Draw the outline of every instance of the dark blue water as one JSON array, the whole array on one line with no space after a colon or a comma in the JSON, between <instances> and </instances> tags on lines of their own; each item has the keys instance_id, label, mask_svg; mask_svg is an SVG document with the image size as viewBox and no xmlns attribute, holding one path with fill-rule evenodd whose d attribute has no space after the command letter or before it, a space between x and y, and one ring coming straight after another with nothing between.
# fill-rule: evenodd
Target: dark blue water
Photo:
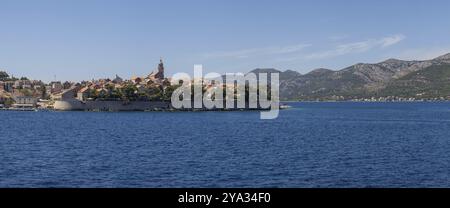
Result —
<instances>
[{"instance_id":1,"label":"dark blue water","mask_svg":"<svg viewBox=\"0 0 450 208\"><path fill-rule=\"evenodd\" d=\"M0 187L450 187L450 103L290 103L294 108L283 111L277 120L259 120L258 112L151 112L147 113L43 112L0 112Z\"/></svg>"}]
</instances>

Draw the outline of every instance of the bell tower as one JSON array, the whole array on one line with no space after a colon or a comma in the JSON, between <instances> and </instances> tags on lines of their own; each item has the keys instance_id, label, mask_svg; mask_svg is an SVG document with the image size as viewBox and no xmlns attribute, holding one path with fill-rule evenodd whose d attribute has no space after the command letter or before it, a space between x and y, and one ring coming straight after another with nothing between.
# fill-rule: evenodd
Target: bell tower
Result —
<instances>
[{"instance_id":1,"label":"bell tower","mask_svg":"<svg viewBox=\"0 0 450 208\"><path fill-rule=\"evenodd\" d=\"M158 71L155 76L156 79L164 79L164 66L162 58L161 57L160 62L158 65Z\"/></svg>"}]
</instances>

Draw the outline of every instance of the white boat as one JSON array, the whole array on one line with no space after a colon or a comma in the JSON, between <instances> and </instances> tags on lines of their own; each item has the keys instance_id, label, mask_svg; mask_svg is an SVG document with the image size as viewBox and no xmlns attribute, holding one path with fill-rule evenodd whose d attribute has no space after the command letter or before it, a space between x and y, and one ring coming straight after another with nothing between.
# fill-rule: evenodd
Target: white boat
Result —
<instances>
[{"instance_id":1,"label":"white boat","mask_svg":"<svg viewBox=\"0 0 450 208\"><path fill-rule=\"evenodd\" d=\"M278 107L281 109L288 109L292 107L292 106L287 105L283 104Z\"/></svg>"}]
</instances>

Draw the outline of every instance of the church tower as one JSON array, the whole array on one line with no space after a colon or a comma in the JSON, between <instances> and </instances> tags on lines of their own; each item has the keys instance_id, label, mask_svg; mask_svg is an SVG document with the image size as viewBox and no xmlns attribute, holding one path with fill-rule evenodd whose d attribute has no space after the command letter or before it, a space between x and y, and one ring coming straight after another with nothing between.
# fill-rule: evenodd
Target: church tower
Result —
<instances>
[{"instance_id":1,"label":"church tower","mask_svg":"<svg viewBox=\"0 0 450 208\"><path fill-rule=\"evenodd\" d=\"M158 71L155 76L156 79L162 79L160 80L164 79L164 66L162 58L161 57L160 62L158 66Z\"/></svg>"}]
</instances>

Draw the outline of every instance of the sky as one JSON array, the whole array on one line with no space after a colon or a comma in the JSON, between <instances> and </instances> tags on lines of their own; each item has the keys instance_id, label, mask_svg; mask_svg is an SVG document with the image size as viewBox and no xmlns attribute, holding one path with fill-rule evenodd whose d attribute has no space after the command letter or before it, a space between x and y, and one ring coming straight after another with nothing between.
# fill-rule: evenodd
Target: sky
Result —
<instances>
[{"instance_id":1,"label":"sky","mask_svg":"<svg viewBox=\"0 0 450 208\"><path fill-rule=\"evenodd\" d=\"M24 76L42 81L65 80L76 81L119 76L126 78L145 75L156 69L160 56L164 60L167 76L179 72L192 73L194 64L202 64L205 72L247 72L256 68L275 68L281 70L295 70L304 74L316 68L326 68L338 70L356 63L375 63L390 58L413 60L430 59L450 52L450 0L310 0L177 0L38 0L0 0L0 68L17 77Z\"/></svg>"}]
</instances>

